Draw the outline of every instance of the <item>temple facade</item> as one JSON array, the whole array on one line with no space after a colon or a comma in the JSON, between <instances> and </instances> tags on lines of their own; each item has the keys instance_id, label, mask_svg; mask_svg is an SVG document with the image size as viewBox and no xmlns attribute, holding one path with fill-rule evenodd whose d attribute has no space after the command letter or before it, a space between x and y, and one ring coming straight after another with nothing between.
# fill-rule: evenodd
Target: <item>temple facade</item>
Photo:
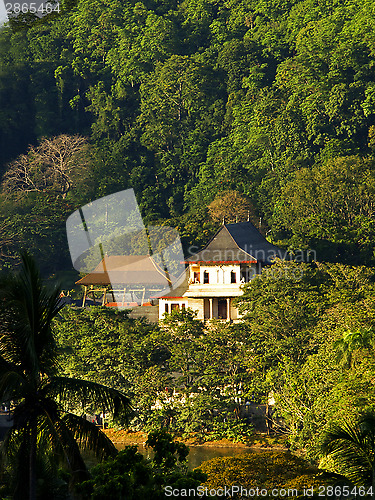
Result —
<instances>
[{"instance_id":1,"label":"temple facade","mask_svg":"<svg viewBox=\"0 0 375 500\"><path fill-rule=\"evenodd\" d=\"M243 222L233 224L224 224L207 245L202 250L188 258L185 262L189 266L184 279L180 285L159 298L159 320L163 319L164 315L176 309L190 308L197 312L197 318L203 320L217 319L231 321L240 320L239 310L233 305L233 300L242 294L242 285L251 281L255 276L260 274L265 266L269 266L276 257L283 258L281 250L267 241L251 222Z\"/></svg>"}]
</instances>

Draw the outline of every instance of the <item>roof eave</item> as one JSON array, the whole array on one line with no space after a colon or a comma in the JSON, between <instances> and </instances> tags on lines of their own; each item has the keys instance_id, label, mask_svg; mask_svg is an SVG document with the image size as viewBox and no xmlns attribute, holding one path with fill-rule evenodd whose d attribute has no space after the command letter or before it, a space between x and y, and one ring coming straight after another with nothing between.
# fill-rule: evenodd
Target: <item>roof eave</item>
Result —
<instances>
[{"instance_id":1,"label":"roof eave","mask_svg":"<svg viewBox=\"0 0 375 500\"><path fill-rule=\"evenodd\" d=\"M199 260L187 260L189 261L184 261L185 264L232 264L251 263L256 263L259 261L257 260L237 260L219 261Z\"/></svg>"}]
</instances>

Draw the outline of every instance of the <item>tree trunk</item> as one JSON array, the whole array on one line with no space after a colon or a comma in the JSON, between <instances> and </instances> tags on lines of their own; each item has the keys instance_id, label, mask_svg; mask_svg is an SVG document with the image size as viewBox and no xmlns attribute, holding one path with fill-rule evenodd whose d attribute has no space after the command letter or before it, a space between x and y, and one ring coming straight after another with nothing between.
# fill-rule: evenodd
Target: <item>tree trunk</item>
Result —
<instances>
[{"instance_id":1,"label":"tree trunk","mask_svg":"<svg viewBox=\"0 0 375 500\"><path fill-rule=\"evenodd\" d=\"M33 424L31 431L30 440L29 473L29 500L36 500L36 488L37 484L36 469L36 462L37 440L37 435L36 428Z\"/></svg>"}]
</instances>

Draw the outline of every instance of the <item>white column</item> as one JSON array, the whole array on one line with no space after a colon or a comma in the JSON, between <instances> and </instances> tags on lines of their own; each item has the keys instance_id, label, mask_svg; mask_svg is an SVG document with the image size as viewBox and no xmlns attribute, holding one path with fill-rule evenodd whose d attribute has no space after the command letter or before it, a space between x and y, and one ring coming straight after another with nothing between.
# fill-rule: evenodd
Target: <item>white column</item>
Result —
<instances>
[{"instance_id":1,"label":"white column","mask_svg":"<svg viewBox=\"0 0 375 500\"><path fill-rule=\"evenodd\" d=\"M230 300L232 299L228 298L226 299L227 301L227 320L229 321L231 319L230 306Z\"/></svg>"},{"instance_id":2,"label":"white column","mask_svg":"<svg viewBox=\"0 0 375 500\"><path fill-rule=\"evenodd\" d=\"M209 298L210 312L210 319L213 319L213 299L211 298Z\"/></svg>"}]
</instances>

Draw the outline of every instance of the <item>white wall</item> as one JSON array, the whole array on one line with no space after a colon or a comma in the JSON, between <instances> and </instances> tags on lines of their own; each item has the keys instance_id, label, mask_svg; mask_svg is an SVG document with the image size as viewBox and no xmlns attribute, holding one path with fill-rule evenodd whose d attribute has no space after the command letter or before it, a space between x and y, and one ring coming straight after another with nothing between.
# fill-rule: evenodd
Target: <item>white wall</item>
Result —
<instances>
[{"instance_id":1,"label":"white wall","mask_svg":"<svg viewBox=\"0 0 375 500\"><path fill-rule=\"evenodd\" d=\"M171 313L171 308L172 304L178 304L180 311L183 307L183 304L187 309L188 305L188 299L186 298L169 298L167 299L159 299L159 320L162 320L166 311L165 312L165 307L167 303L168 305L168 313Z\"/></svg>"},{"instance_id":2,"label":"white wall","mask_svg":"<svg viewBox=\"0 0 375 500\"><path fill-rule=\"evenodd\" d=\"M203 284L204 282L204 272L209 272L209 284L231 284L231 273L233 270L236 274L236 282L240 281L240 265L202 265L199 267L200 277L200 283ZM190 278L193 282L194 278L194 267L190 266Z\"/></svg>"},{"instance_id":3,"label":"white wall","mask_svg":"<svg viewBox=\"0 0 375 500\"><path fill-rule=\"evenodd\" d=\"M194 284L194 272L199 270L200 278L200 284L204 284L204 273L205 271L209 273L209 284L225 284L223 285L231 284L231 272L236 272L236 283L240 283L241 277L240 272L241 266L238 264L224 264L222 265L208 265L194 266L190 265L190 282ZM253 271L255 277L256 264L250 264L249 266Z\"/></svg>"}]
</instances>

